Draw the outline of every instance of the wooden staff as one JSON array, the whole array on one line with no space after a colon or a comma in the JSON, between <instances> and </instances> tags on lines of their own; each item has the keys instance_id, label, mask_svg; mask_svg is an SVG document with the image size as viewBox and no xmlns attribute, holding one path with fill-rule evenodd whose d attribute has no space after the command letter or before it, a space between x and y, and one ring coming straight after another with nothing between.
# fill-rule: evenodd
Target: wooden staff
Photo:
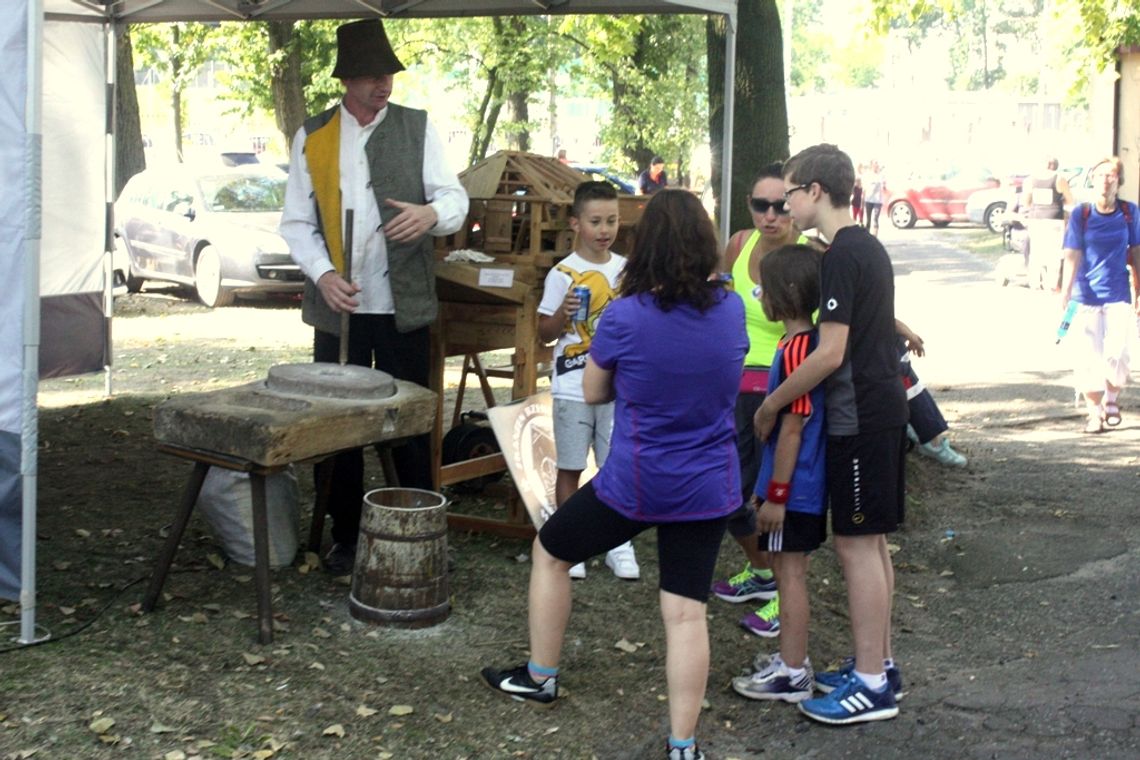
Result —
<instances>
[{"instance_id":1,"label":"wooden staff","mask_svg":"<svg viewBox=\"0 0 1140 760\"><path fill-rule=\"evenodd\" d=\"M345 268L344 277L347 282L352 283L352 256L354 212L351 208L345 211L345 231L344 254ZM344 365L348 364L350 312L344 310L341 314L339 352L339 364Z\"/></svg>"}]
</instances>

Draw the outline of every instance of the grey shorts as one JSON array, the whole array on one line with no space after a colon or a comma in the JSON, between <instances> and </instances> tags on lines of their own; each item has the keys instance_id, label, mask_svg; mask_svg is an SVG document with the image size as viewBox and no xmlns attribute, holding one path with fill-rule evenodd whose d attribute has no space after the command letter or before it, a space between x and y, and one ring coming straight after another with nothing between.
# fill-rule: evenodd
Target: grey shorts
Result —
<instances>
[{"instance_id":1,"label":"grey shorts","mask_svg":"<svg viewBox=\"0 0 1140 760\"><path fill-rule=\"evenodd\" d=\"M579 401L573 401L555 398L552 407L557 466L559 470L581 471L586 469L588 450L593 447L596 466L600 467L608 456L613 426L614 403L592 405Z\"/></svg>"}]
</instances>

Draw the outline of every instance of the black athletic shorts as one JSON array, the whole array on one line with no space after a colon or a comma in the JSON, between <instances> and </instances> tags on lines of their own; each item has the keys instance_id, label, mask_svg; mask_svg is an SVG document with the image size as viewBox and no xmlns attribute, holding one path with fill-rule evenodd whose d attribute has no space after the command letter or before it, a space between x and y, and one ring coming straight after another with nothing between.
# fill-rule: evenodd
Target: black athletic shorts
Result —
<instances>
[{"instance_id":1,"label":"black athletic shorts","mask_svg":"<svg viewBox=\"0 0 1140 760\"><path fill-rule=\"evenodd\" d=\"M659 589L701 602L707 602L712 582L718 553L725 530L726 518L678 522L643 522L631 520L609 507L597 497L591 482L587 483L558 508L541 529L538 537L546 551L556 558L575 564L602 554L654 526L658 535Z\"/></svg>"},{"instance_id":2,"label":"black athletic shorts","mask_svg":"<svg viewBox=\"0 0 1140 760\"><path fill-rule=\"evenodd\" d=\"M826 514L812 514L786 510L783 526L780 531L760 534L759 544L761 551L780 552L798 552L809 553L819 548L827 538L826 524L827 518Z\"/></svg>"},{"instance_id":3,"label":"black athletic shorts","mask_svg":"<svg viewBox=\"0 0 1140 760\"><path fill-rule=\"evenodd\" d=\"M858 434L853 436L829 436L826 447L826 475L831 514L832 530L835 535L874 535L894 532L902 525L904 517L906 426L900 426L885 430Z\"/></svg>"}]
</instances>

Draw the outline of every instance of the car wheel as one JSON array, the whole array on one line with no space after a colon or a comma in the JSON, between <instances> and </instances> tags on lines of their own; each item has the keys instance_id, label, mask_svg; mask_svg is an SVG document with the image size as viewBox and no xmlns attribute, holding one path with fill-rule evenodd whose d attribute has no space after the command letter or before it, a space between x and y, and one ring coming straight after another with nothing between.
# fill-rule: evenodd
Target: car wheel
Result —
<instances>
[{"instance_id":1,"label":"car wheel","mask_svg":"<svg viewBox=\"0 0 1140 760\"><path fill-rule=\"evenodd\" d=\"M933 226L937 228L944 228L950 226L950 220L938 220L936 221L932 221Z\"/></svg>"},{"instance_id":2,"label":"car wheel","mask_svg":"<svg viewBox=\"0 0 1140 760\"><path fill-rule=\"evenodd\" d=\"M892 204L889 208L889 216L893 225L899 229L908 229L914 227L916 220L914 209L908 201L900 201Z\"/></svg>"},{"instance_id":3,"label":"car wheel","mask_svg":"<svg viewBox=\"0 0 1140 760\"><path fill-rule=\"evenodd\" d=\"M986 227L993 233L1001 233L1003 227L1002 223L1007 205L1003 202L997 202L989 205L984 211L983 220Z\"/></svg>"},{"instance_id":4,"label":"car wheel","mask_svg":"<svg viewBox=\"0 0 1140 760\"><path fill-rule=\"evenodd\" d=\"M228 306L233 303L234 295L221 287L221 259L214 247L207 245L200 252L195 263L195 287L198 298L206 306L211 308Z\"/></svg>"}]
</instances>

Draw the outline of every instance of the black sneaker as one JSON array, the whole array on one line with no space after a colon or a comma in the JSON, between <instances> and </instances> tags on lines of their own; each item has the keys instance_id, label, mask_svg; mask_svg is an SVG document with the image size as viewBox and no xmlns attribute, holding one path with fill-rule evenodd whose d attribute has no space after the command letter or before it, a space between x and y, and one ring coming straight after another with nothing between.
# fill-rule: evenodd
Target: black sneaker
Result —
<instances>
[{"instance_id":1,"label":"black sneaker","mask_svg":"<svg viewBox=\"0 0 1140 760\"><path fill-rule=\"evenodd\" d=\"M527 665L524 664L513 669L500 671L490 667L482 669L481 676L486 685L491 689L509 696L516 701L529 702L539 707L552 707L558 695L557 677L551 677L539 685L530 677Z\"/></svg>"},{"instance_id":2,"label":"black sneaker","mask_svg":"<svg viewBox=\"0 0 1140 760\"><path fill-rule=\"evenodd\" d=\"M356 549L355 543L351 544L345 543L334 543L324 558L323 563L324 570L334 576L341 576L350 575L354 572Z\"/></svg>"},{"instance_id":3,"label":"black sneaker","mask_svg":"<svg viewBox=\"0 0 1140 760\"><path fill-rule=\"evenodd\" d=\"M704 760L705 757L696 744L690 747L684 748L669 747L667 742L666 746L667 752L666 756L667 760Z\"/></svg>"}]
</instances>

